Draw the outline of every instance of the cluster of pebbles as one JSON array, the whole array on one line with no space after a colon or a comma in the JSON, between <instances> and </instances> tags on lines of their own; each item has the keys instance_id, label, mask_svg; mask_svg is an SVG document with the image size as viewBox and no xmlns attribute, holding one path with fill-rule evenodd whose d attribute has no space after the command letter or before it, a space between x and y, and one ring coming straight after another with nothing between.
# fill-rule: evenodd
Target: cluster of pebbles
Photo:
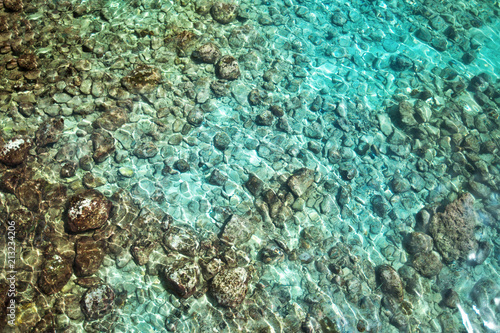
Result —
<instances>
[{"instance_id":1,"label":"cluster of pebbles","mask_svg":"<svg viewBox=\"0 0 500 333\"><path fill-rule=\"evenodd\" d=\"M496 332L499 326L500 268L499 218L500 83L497 69L481 56L500 41L485 28L498 26L499 9L489 1L458 2L450 1L244 1L240 3L217 1L41 1L3 0L0 19L0 217L16 224L17 329L6 324L6 307L0 309L0 328L6 332L103 332L191 332L236 331L259 332L459 332L463 331ZM7 303L6 267L0 278L1 304Z\"/></svg>"}]
</instances>

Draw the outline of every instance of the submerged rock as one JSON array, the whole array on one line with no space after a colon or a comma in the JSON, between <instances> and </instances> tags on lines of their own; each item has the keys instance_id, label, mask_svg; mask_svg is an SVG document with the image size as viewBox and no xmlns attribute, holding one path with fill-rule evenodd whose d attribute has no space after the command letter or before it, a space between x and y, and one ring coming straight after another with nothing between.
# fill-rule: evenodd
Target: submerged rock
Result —
<instances>
[{"instance_id":1,"label":"submerged rock","mask_svg":"<svg viewBox=\"0 0 500 333\"><path fill-rule=\"evenodd\" d=\"M194 51L193 50L192 56L194 59L207 63L214 64L221 56L221 52L218 47L218 46L213 43L209 42L201 46Z\"/></svg>"},{"instance_id":2,"label":"submerged rock","mask_svg":"<svg viewBox=\"0 0 500 333\"><path fill-rule=\"evenodd\" d=\"M90 276L98 271L104 259L105 252L104 249L104 242L95 240L91 237L82 237L77 240L75 248L76 248L76 254L74 263L75 275L80 276Z\"/></svg>"},{"instance_id":3,"label":"submerged rock","mask_svg":"<svg viewBox=\"0 0 500 333\"><path fill-rule=\"evenodd\" d=\"M228 176L224 174L218 169L214 169L210 175L209 179L208 180L209 183L216 186L222 186L227 182L228 178Z\"/></svg>"},{"instance_id":4,"label":"submerged rock","mask_svg":"<svg viewBox=\"0 0 500 333\"><path fill-rule=\"evenodd\" d=\"M165 267L164 274L167 283L170 289L177 295L182 298L188 298L196 292L198 283L199 283L201 275L201 271L199 266L193 262L186 260L179 260L172 264Z\"/></svg>"},{"instance_id":5,"label":"submerged rock","mask_svg":"<svg viewBox=\"0 0 500 333\"><path fill-rule=\"evenodd\" d=\"M244 301L244 299L248 290L248 285L250 278L248 271L242 267L226 269L218 273L213 279L210 285L210 291L214 298L215 298L219 305L227 307L235 307Z\"/></svg>"},{"instance_id":6,"label":"submerged rock","mask_svg":"<svg viewBox=\"0 0 500 333\"><path fill-rule=\"evenodd\" d=\"M188 256L194 256L198 251L199 247L199 243L196 236L192 232L186 228L176 227L178 226L174 226L169 228L168 232L164 235L163 243L169 251L176 251Z\"/></svg>"},{"instance_id":7,"label":"submerged rock","mask_svg":"<svg viewBox=\"0 0 500 333\"><path fill-rule=\"evenodd\" d=\"M238 61L233 56L227 55L220 58L216 64L216 68L217 74L220 79L229 80L236 80L240 75L240 71Z\"/></svg>"},{"instance_id":8,"label":"submerged rock","mask_svg":"<svg viewBox=\"0 0 500 333\"><path fill-rule=\"evenodd\" d=\"M404 292L403 284L401 279L399 275L395 269L388 265L382 265L377 268L377 274L378 284L381 285L381 290L387 295L393 298L399 302L403 300Z\"/></svg>"},{"instance_id":9,"label":"submerged rock","mask_svg":"<svg viewBox=\"0 0 500 333\"><path fill-rule=\"evenodd\" d=\"M40 277L38 284L43 293L47 295L51 295L56 293L60 291L67 283L71 277L72 273L72 262L67 258L65 258L58 254L51 254L45 258Z\"/></svg>"},{"instance_id":10,"label":"submerged rock","mask_svg":"<svg viewBox=\"0 0 500 333\"><path fill-rule=\"evenodd\" d=\"M231 139L227 133L223 132L219 132L214 136L214 140L213 138L215 148L222 151L226 150L229 146L231 142Z\"/></svg>"},{"instance_id":11,"label":"submerged rock","mask_svg":"<svg viewBox=\"0 0 500 333\"><path fill-rule=\"evenodd\" d=\"M444 261L448 263L458 259L466 259L469 254L477 249L477 242L474 236L474 231L477 224L477 214L473 206L474 199L470 193L466 193L456 200L446 206L443 212L438 212L432 217L429 228L429 231L434 240L437 249L442 256Z\"/></svg>"},{"instance_id":12,"label":"submerged rock","mask_svg":"<svg viewBox=\"0 0 500 333\"><path fill-rule=\"evenodd\" d=\"M421 232L412 232L409 236L406 242L406 249L410 254L423 253L431 251L433 247L433 242L432 238L428 235Z\"/></svg>"},{"instance_id":13,"label":"submerged rock","mask_svg":"<svg viewBox=\"0 0 500 333\"><path fill-rule=\"evenodd\" d=\"M81 308L87 319L91 320L95 320L103 317L114 309L115 303L115 292L108 284L102 284L97 286L92 287L86 291L82 297L81 304Z\"/></svg>"},{"instance_id":14,"label":"submerged rock","mask_svg":"<svg viewBox=\"0 0 500 333\"><path fill-rule=\"evenodd\" d=\"M61 118L51 118L42 123L39 127L35 135L36 144L40 147L44 147L50 144L55 143L59 140L61 134L64 128L64 120Z\"/></svg>"},{"instance_id":15,"label":"submerged rock","mask_svg":"<svg viewBox=\"0 0 500 333\"><path fill-rule=\"evenodd\" d=\"M124 87L128 90L133 93L145 94L150 93L156 88L160 81L161 77L159 69L150 66L144 65L139 65L126 76L122 78L121 82Z\"/></svg>"},{"instance_id":16,"label":"submerged rock","mask_svg":"<svg viewBox=\"0 0 500 333\"><path fill-rule=\"evenodd\" d=\"M391 60L390 65L393 70L398 71L403 71L409 69L413 66L413 62L408 58L402 55L398 55L394 57L391 57Z\"/></svg>"},{"instance_id":17,"label":"submerged rock","mask_svg":"<svg viewBox=\"0 0 500 333\"><path fill-rule=\"evenodd\" d=\"M94 152L92 156L96 163L101 163L105 161L111 154L115 152L116 148L115 145L115 141L112 135L108 132L101 130L94 132L91 136Z\"/></svg>"},{"instance_id":18,"label":"submerged rock","mask_svg":"<svg viewBox=\"0 0 500 333\"><path fill-rule=\"evenodd\" d=\"M108 219L112 204L104 195L97 191L92 189L88 189L70 198L68 211L67 215L68 219L68 227L71 232L80 232L100 228Z\"/></svg>"},{"instance_id":19,"label":"submerged rock","mask_svg":"<svg viewBox=\"0 0 500 333\"><path fill-rule=\"evenodd\" d=\"M32 147L33 143L30 138L21 136L17 136L7 141L2 144L0 140L0 162L8 166L15 166L20 164L24 162L27 157L30 148Z\"/></svg>"},{"instance_id":20,"label":"submerged rock","mask_svg":"<svg viewBox=\"0 0 500 333\"><path fill-rule=\"evenodd\" d=\"M222 240L230 244L238 245L243 243L249 240L253 234L255 228L251 221L246 217L233 214L229 218L226 222L221 237Z\"/></svg>"},{"instance_id":21,"label":"submerged rock","mask_svg":"<svg viewBox=\"0 0 500 333\"><path fill-rule=\"evenodd\" d=\"M298 197L302 196L307 190L314 182L314 171L306 168L302 168L295 171L293 175L288 179L287 184L291 191Z\"/></svg>"},{"instance_id":22,"label":"submerged rock","mask_svg":"<svg viewBox=\"0 0 500 333\"><path fill-rule=\"evenodd\" d=\"M133 152L136 157L140 159L145 159L153 157L157 154L159 150L157 146L152 142L145 142L138 144L135 148Z\"/></svg>"},{"instance_id":23,"label":"submerged rock","mask_svg":"<svg viewBox=\"0 0 500 333\"><path fill-rule=\"evenodd\" d=\"M245 185L248 190L256 197L258 197L262 192L264 188L264 183L260 178L253 174L252 173L249 178Z\"/></svg>"},{"instance_id":24,"label":"submerged rock","mask_svg":"<svg viewBox=\"0 0 500 333\"><path fill-rule=\"evenodd\" d=\"M431 278L439 274L443 266L438 253L433 251L431 252L422 252L415 255L412 262L413 267L423 276L426 277Z\"/></svg>"},{"instance_id":25,"label":"submerged rock","mask_svg":"<svg viewBox=\"0 0 500 333\"><path fill-rule=\"evenodd\" d=\"M216 2L212 7L210 12L214 20L222 24L227 24L235 20L238 14L239 8L238 4L232 3Z\"/></svg>"},{"instance_id":26,"label":"submerged rock","mask_svg":"<svg viewBox=\"0 0 500 333\"><path fill-rule=\"evenodd\" d=\"M128 121L128 116L126 111L122 108L115 108L105 112L100 116L93 122L93 128L102 128L110 131L114 131L123 125Z\"/></svg>"}]
</instances>

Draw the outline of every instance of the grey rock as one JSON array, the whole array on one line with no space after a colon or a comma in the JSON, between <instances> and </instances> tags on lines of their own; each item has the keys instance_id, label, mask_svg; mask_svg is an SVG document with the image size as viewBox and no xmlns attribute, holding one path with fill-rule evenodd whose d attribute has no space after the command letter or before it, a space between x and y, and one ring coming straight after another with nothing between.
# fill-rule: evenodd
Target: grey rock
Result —
<instances>
[{"instance_id":1,"label":"grey rock","mask_svg":"<svg viewBox=\"0 0 500 333\"><path fill-rule=\"evenodd\" d=\"M422 252L415 254L415 255L412 261L412 265L423 277L431 278L439 274L443 266L439 254L436 252L433 251L429 252Z\"/></svg>"},{"instance_id":2,"label":"grey rock","mask_svg":"<svg viewBox=\"0 0 500 333\"><path fill-rule=\"evenodd\" d=\"M409 181L405 178L404 178L399 175L396 175L391 182L391 187L394 193L403 193L409 191L411 187Z\"/></svg>"},{"instance_id":3,"label":"grey rock","mask_svg":"<svg viewBox=\"0 0 500 333\"><path fill-rule=\"evenodd\" d=\"M382 43L384 50L390 53L392 53L396 52L399 48L399 43L396 41L392 39L384 39Z\"/></svg>"},{"instance_id":4,"label":"grey rock","mask_svg":"<svg viewBox=\"0 0 500 333\"><path fill-rule=\"evenodd\" d=\"M295 171L293 175L288 178L287 184L290 189L295 196L301 197L314 182L314 171L306 168L302 168Z\"/></svg>"},{"instance_id":5,"label":"grey rock","mask_svg":"<svg viewBox=\"0 0 500 333\"><path fill-rule=\"evenodd\" d=\"M209 42L201 46L192 53L192 57L200 61L207 63L214 64L221 56L221 52L218 47L218 46L213 43Z\"/></svg>"},{"instance_id":6,"label":"grey rock","mask_svg":"<svg viewBox=\"0 0 500 333\"><path fill-rule=\"evenodd\" d=\"M175 161L172 167L182 173L186 172L190 170L190 166L188 162L184 159L180 159L176 161Z\"/></svg>"},{"instance_id":7,"label":"grey rock","mask_svg":"<svg viewBox=\"0 0 500 333\"><path fill-rule=\"evenodd\" d=\"M433 242L432 238L428 235L421 232L412 232L408 237L406 244L406 250L411 254L421 253L426 252L430 252L433 247Z\"/></svg>"},{"instance_id":8,"label":"grey rock","mask_svg":"<svg viewBox=\"0 0 500 333\"><path fill-rule=\"evenodd\" d=\"M386 201L381 195L375 195L372 199L371 201L373 209L376 215L383 218L386 217L388 212L390 208L389 204Z\"/></svg>"},{"instance_id":9,"label":"grey rock","mask_svg":"<svg viewBox=\"0 0 500 333\"><path fill-rule=\"evenodd\" d=\"M239 245L249 240L253 234L255 228L250 219L246 217L234 214L229 217L224 226L223 231L221 235L221 240L228 243L228 244Z\"/></svg>"},{"instance_id":10,"label":"grey rock","mask_svg":"<svg viewBox=\"0 0 500 333\"><path fill-rule=\"evenodd\" d=\"M150 158L156 156L159 150L153 142L145 142L136 146L136 147L133 152L136 157L142 159Z\"/></svg>"},{"instance_id":11,"label":"grey rock","mask_svg":"<svg viewBox=\"0 0 500 333\"><path fill-rule=\"evenodd\" d=\"M212 16L214 20L222 24L227 24L235 20L238 15L239 7L238 5L234 3L217 2L213 4L213 5L210 11Z\"/></svg>"},{"instance_id":12,"label":"grey rock","mask_svg":"<svg viewBox=\"0 0 500 333\"><path fill-rule=\"evenodd\" d=\"M214 137L214 147L222 151L226 150L229 146L231 142L231 140L228 134L224 132L218 132Z\"/></svg>"},{"instance_id":13,"label":"grey rock","mask_svg":"<svg viewBox=\"0 0 500 333\"><path fill-rule=\"evenodd\" d=\"M323 136L323 127L320 123L316 122L314 122L309 125L305 127L304 128L304 135L310 138L317 139L321 139Z\"/></svg>"},{"instance_id":14,"label":"grey rock","mask_svg":"<svg viewBox=\"0 0 500 333\"><path fill-rule=\"evenodd\" d=\"M171 290L177 295L182 298L188 298L196 292L201 276L201 271L199 266L194 262L187 260L179 260L166 266L164 272L165 281Z\"/></svg>"},{"instance_id":15,"label":"grey rock","mask_svg":"<svg viewBox=\"0 0 500 333\"><path fill-rule=\"evenodd\" d=\"M346 15L339 11L337 11L333 13L331 20L333 24L338 26L342 26L347 22L347 18Z\"/></svg>"},{"instance_id":16,"label":"grey rock","mask_svg":"<svg viewBox=\"0 0 500 333\"><path fill-rule=\"evenodd\" d=\"M187 117L187 122L192 125L196 127L201 126L204 120L204 113L200 108L196 107L190 111Z\"/></svg>"},{"instance_id":17,"label":"grey rock","mask_svg":"<svg viewBox=\"0 0 500 333\"><path fill-rule=\"evenodd\" d=\"M394 268L388 265L382 265L377 268L377 279L382 291L387 295L399 302L403 300L404 293L403 284L401 279L399 275Z\"/></svg>"},{"instance_id":18,"label":"grey rock","mask_svg":"<svg viewBox=\"0 0 500 333\"><path fill-rule=\"evenodd\" d=\"M422 41L426 42L430 42L432 40L432 36L431 32L427 29L423 28L420 28L415 32L415 36Z\"/></svg>"},{"instance_id":19,"label":"grey rock","mask_svg":"<svg viewBox=\"0 0 500 333\"><path fill-rule=\"evenodd\" d=\"M255 122L257 125L264 126L270 126L273 124L274 118L273 114L268 110L267 110L256 116Z\"/></svg>"},{"instance_id":20,"label":"grey rock","mask_svg":"<svg viewBox=\"0 0 500 333\"><path fill-rule=\"evenodd\" d=\"M254 174L251 174L248 180L245 185L248 190L256 197L258 197L262 192L264 188L264 182Z\"/></svg>"},{"instance_id":21,"label":"grey rock","mask_svg":"<svg viewBox=\"0 0 500 333\"><path fill-rule=\"evenodd\" d=\"M208 182L213 185L219 186L223 186L227 181L228 180L228 176L224 174L218 169L214 169L210 175Z\"/></svg>"},{"instance_id":22,"label":"grey rock","mask_svg":"<svg viewBox=\"0 0 500 333\"><path fill-rule=\"evenodd\" d=\"M398 71L404 71L409 69L413 67L413 62L407 57L402 55L398 55L394 57L391 57L390 66L393 70Z\"/></svg>"},{"instance_id":23,"label":"grey rock","mask_svg":"<svg viewBox=\"0 0 500 333\"><path fill-rule=\"evenodd\" d=\"M240 71L238 61L233 56L227 55L220 58L216 65L217 76L218 75L220 79L231 80L236 80L240 75Z\"/></svg>"}]
</instances>

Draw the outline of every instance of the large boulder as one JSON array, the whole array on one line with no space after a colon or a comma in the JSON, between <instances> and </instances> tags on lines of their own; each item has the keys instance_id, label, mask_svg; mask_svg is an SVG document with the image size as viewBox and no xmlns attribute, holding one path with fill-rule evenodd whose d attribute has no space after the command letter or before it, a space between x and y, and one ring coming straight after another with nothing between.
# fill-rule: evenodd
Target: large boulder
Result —
<instances>
[{"instance_id":1,"label":"large boulder","mask_svg":"<svg viewBox=\"0 0 500 333\"><path fill-rule=\"evenodd\" d=\"M28 154L30 148L32 147L33 143L31 139L27 137L17 136L5 142L0 141L0 162L8 166L16 166L24 162Z\"/></svg>"},{"instance_id":2,"label":"large boulder","mask_svg":"<svg viewBox=\"0 0 500 333\"><path fill-rule=\"evenodd\" d=\"M68 211L67 215L68 219L68 227L71 232L83 232L88 230L100 228L107 220L112 206L111 202L101 193L93 189L89 189L75 195L70 198Z\"/></svg>"},{"instance_id":3,"label":"large boulder","mask_svg":"<svg viewBox=\"0 0 500 333\"><path fill-rule=\"evenodd\" d=\"M210 285L210 291L214 298L215 298L219 305L227 307L235 307L243 302L244 299L248 290L248 284L250 279L250 275L246 269L242 267L237 267L223 270L214 277Z\"/></svg>"},{"instance_id":4,"label":"large boulder","mask_svg":"<svg viewBox=\"0 0 500 333\"><path fill-rule=\"evenodd\" d=\"M471 252L475 252L477 248L477 242L474 236L474 232L477 225L477 214L473 206L474 199L470 193L466 193L456 200L452 202L445 207L443 212L439 212L433 215L429 228L430 235L433 237L435 246L441 255L443 260L448 263L452 262L458 259L466 259Z\"/></svg>"}]
</instances>

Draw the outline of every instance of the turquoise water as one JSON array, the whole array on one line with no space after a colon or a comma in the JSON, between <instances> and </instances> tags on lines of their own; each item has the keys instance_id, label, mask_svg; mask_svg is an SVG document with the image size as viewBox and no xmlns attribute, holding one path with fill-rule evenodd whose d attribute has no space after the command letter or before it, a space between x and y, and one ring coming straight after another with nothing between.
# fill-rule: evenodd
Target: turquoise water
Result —
<instances>
[{"instance_id":1,"label":"turquoise water","mask_svg":"<svg viewBox=\"0 0 500 333\"><path fill-rule=\"evenodd\" d=\"M495 1L243 1L237 2L187 1L9 1L5 1L0 16L1 68L0 115L0 210L4 223L2 290L8 290L14 273L17 297L4 296L5 305L15 298L15 320L8 316L10 308L2 308L1 328L7 332L500 332L499 153L500 57L500 8ZM15 274L9 264L15 262Z\"/></svg>"}]
</instances>

